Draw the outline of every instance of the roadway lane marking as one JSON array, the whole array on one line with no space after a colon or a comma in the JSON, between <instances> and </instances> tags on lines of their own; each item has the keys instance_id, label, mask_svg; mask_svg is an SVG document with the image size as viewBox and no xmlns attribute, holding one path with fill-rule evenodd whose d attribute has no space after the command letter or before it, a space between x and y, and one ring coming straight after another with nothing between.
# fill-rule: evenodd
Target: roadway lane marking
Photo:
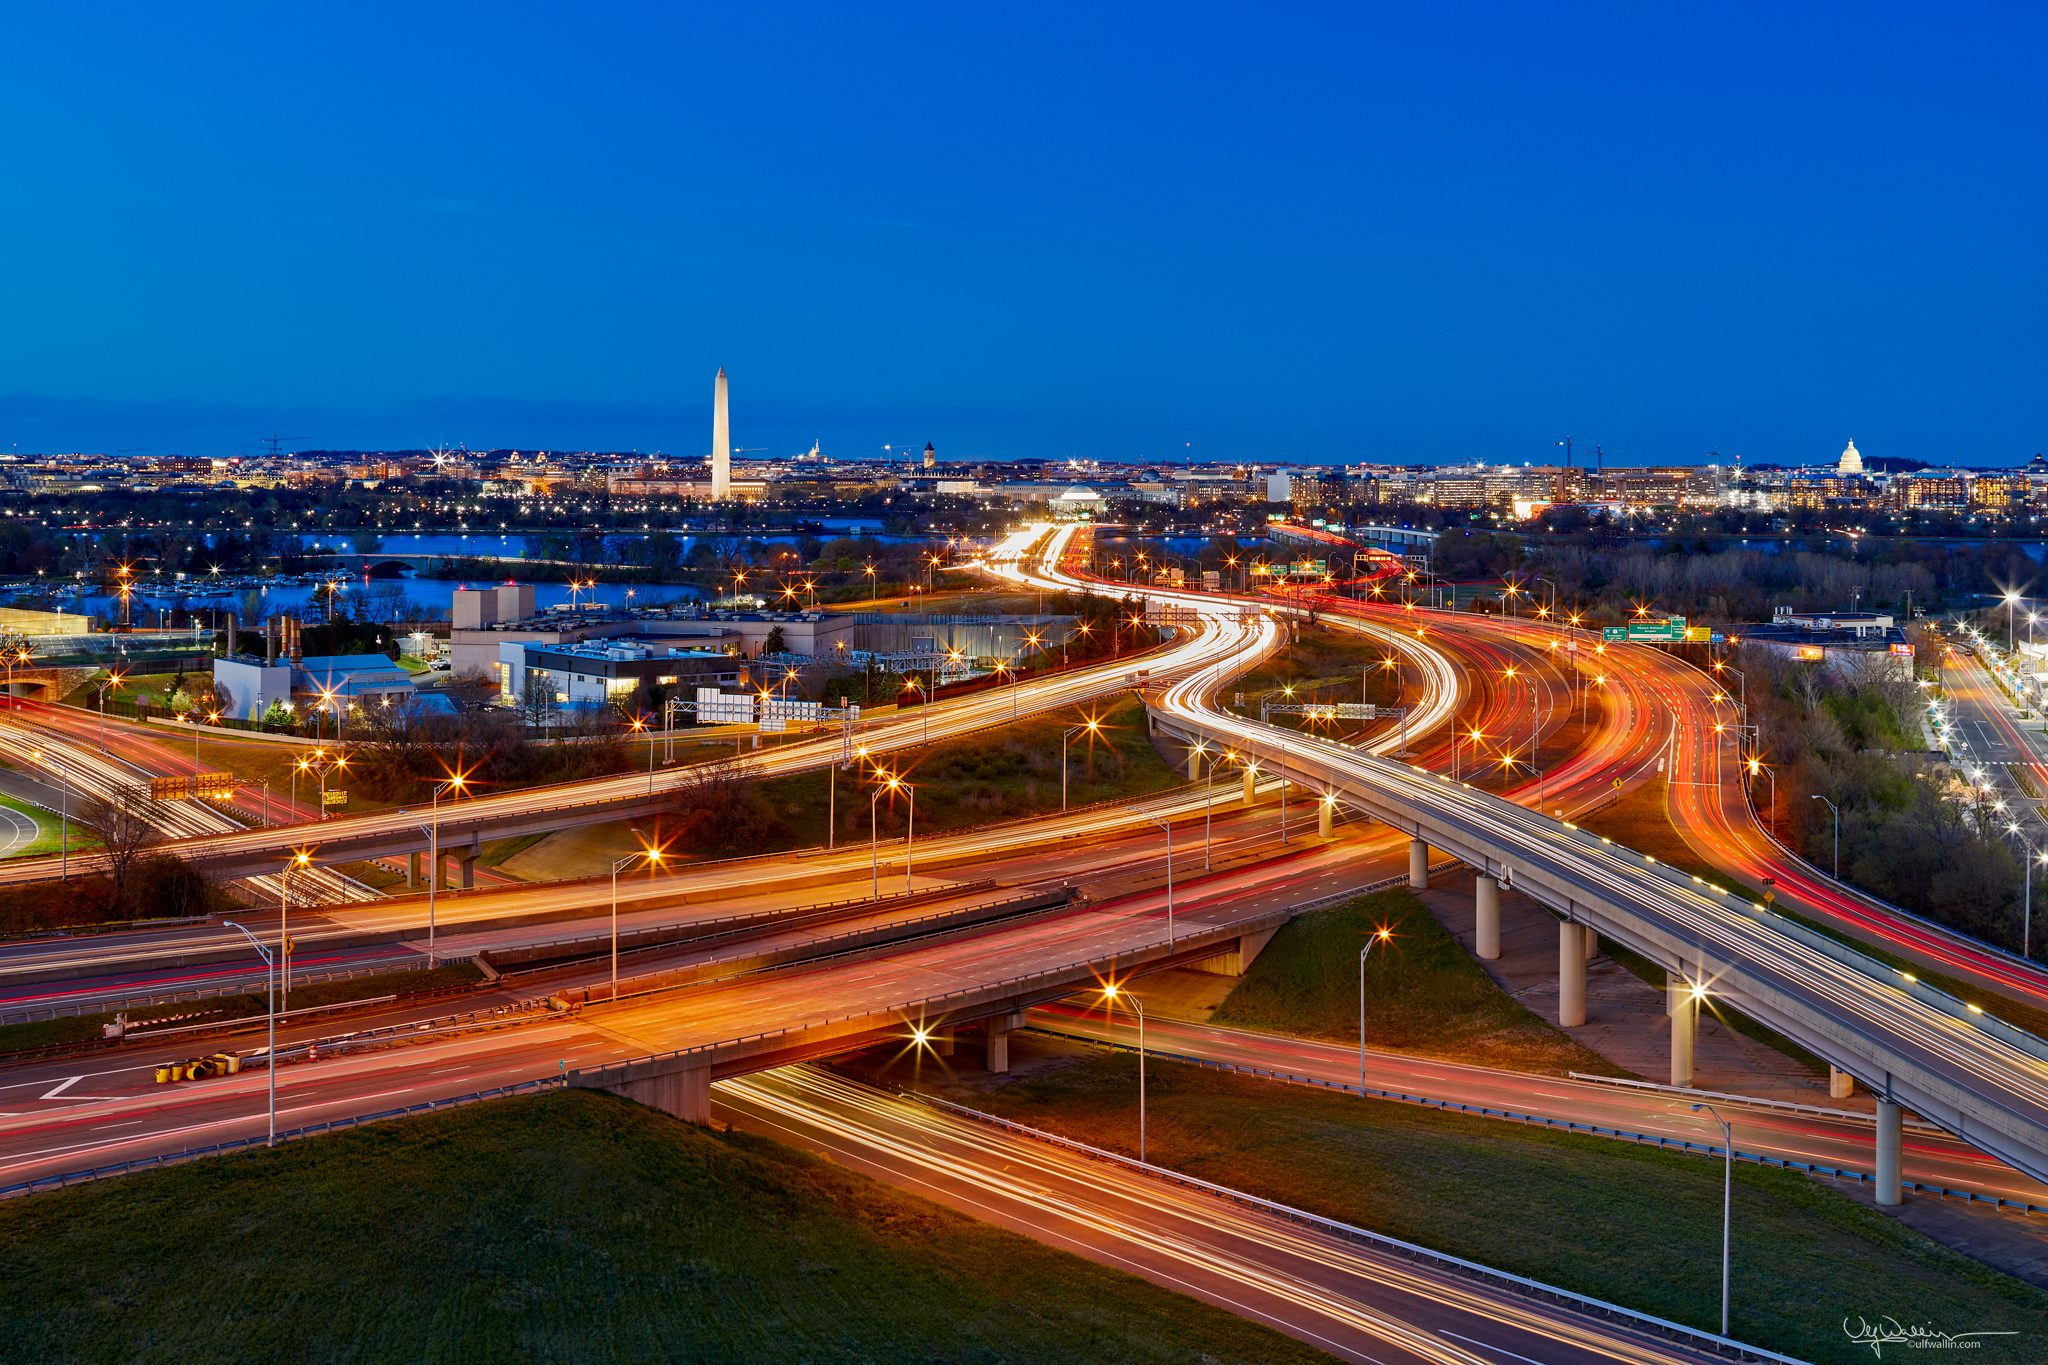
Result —
<instances>
[{"instance_id":1,"label":"roadway lane marking","mask_svg":"<svg viewBox=\"0 0 2048 1365\"><path fill-rule=\"evenodd\" d=\"M1517 1360L1528 1362L1528 1365L1550 1365L1544 1362L1510 1351L1505 1348L1482 1342L1442 1328L1440 1335L1467 1342L1476 1346L1505 1355Z\"/></svg>"},{"instance_id":2,"label":"roadway lane marking","mask_svg":"<svg viewBox=\"0 0 2048 1365\"><path fill-rule=\"evenodd\" d=\"M104 1131L114 1128L140 1125L147 1120L132 1120L119 1123L96 1126L88 1131Z\"/></svg>"},{"instance_id":3,"label":"roadway lane marking","mask_svg":"<svg viewBox=\"0 0 2048 1365\"><path fill-rule=\"evenodd\" d=\"M49 1100L57 1098L70 1087L86 1077L82 1075L75 1075L64 1080L44 1094L40 1098L44 1100Z\"/></svg>"}]
</instances>

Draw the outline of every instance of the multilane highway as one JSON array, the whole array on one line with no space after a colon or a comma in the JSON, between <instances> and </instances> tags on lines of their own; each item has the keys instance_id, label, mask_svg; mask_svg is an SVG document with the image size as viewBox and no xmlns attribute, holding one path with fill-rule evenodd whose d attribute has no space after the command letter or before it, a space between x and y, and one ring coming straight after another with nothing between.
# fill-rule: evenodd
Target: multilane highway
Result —
<instances>
[{"instance_id":1,"label":"multilane highway","mask_svg":"<svg viewBox=\"0 0 2048 1365\"><path fill-rule=\"evenodd\" d=\"M1380 759L1318 737L1301 737L1289 761L1297 771L1372 814L1513 884L1562 913L1560 960L1583 955L1582 925L1613 937L1792 1037L1883 1095L1878 1151L1881 1186L1896 1172L1898 1104L1909 1106L2039 1180L2048 1175L2048 1045L2027 1038L1878 964L1569 826L1425 771ZM1270 727L1215 709L1201 681L1183 679L1158 689L1150 705L1172 725L1246 745L1276 742ZM1062 585L1059 571L1011 569L1019 580ZM1189 594L1153 593L1154 597L1199 611L1201 599Z\"/></svg>"}]
</instances>

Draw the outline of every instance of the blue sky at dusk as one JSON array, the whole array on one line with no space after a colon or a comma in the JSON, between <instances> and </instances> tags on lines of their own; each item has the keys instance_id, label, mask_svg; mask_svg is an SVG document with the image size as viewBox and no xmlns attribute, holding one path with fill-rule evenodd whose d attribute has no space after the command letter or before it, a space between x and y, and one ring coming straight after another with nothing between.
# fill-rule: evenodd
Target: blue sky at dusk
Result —
<instances>
[{"instance_id":1,"label":"blue sky at dusk","mask_svg":"<svg viewBox=\"0 0 2048 1365\"><path fill-rule=\"evenodd\" d=\"M731 373L736 445L857 457L929 438L946 456L1546 462L1565 435L1619 463L1830 460L1852 436L1867 455L1999 466L2045 450L2043 10L2034 6L1737 5L1117 6L403 6L228 3L188 7L13 7L0 23L8 73L0 154L0 448L230 454L279 432L301 447L531 446L705 451L713 373Z\"/></svg>"}]
</instances>

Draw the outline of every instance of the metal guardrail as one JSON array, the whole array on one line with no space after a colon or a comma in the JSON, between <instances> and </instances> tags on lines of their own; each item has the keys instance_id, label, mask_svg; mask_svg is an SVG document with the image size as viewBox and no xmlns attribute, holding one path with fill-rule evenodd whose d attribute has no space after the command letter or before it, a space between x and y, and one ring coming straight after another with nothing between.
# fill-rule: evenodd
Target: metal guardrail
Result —
<instances>
[{"instance_id":1,"label":"metal guardrail","mask_svg":"<svg viewBox=\"0 0 2048 1365\"><path fill-rule=\"evenodd\" d=\"M0 1199L19 1197L146 1170L161 1169L208 1157L250 1151L271 1145L266 1137L252 1137L109 1165L33 1179L0 1187ZM436 1112L482 1101L544 1091L565 1086L563 1078L557 1076L524 1081L459 1096L314 1124L279 1132L274 1140L281 1143L355 1128L376 1122Z\"/></svg>"},{"instance_id":2,"label":"metal guardrail","mask_svg":"<svg viewBox=\"0 0 2048 1365\"><path fill-rule=\"evenodd\" d=\"M957 1116L1002 1129L1232 1203L1245 1205L1288 1221L1300 1223L1333 1236L1529 1296L1611 1322L1616 1322L1736 1360L1781 1362L1785 1365L1806 1365L1795 1358L1650 1315L1364 1229L1226 1186L1119 1154L933 1096L911 1091L907 1096Z\"/></svg>"},{"instance_id":3,"label":"metal guardrail","mask_svg":"<svg viewBox=\"0 0 2048 1365\"><path fill-rule=\"evenodd\" d=\"M1634 1145L1656 1145L1660 1150L1711 1156L1726 1156L1726 1149L1719 1146L1483 1106L1470 1105L1230 1063L1146 1047L1146 1056L1242 1075L1458 1113L1544 1127L1548 1129L1629 1141ZM1867 1172L1736 1151L1733 1160L1835 1179L1875 1184L1877 1177ZM1901 1188L2029 1214L2048 1211L2048 1206L1902 1179ZM1135 1045L1032 1025L1023 1031L1118 1051L1138 1052Z\"/></svg>"},{"instance_id":4,"label":"metal guardrail","mask_svg":"<svg viewBox=\"0 0 2048 1365\"><path fill-rule=\"evenodd\" d=\"M1575 1081L1618 1087L1643 1092L1664 1094L1710 1101L1724 1101L1752 1107L1860 1122L1876 1125L1875 1114L1744 1095L1730 1092L1717 1092L1688 1087L1681 1087L1629 1078L1596 1075L1574 1072L1567 1073ZM1946 1134L1947 1129L1917 1120L1905 1120L1903 1126L1932 1134Z\"/></svg>"}]
</instances>

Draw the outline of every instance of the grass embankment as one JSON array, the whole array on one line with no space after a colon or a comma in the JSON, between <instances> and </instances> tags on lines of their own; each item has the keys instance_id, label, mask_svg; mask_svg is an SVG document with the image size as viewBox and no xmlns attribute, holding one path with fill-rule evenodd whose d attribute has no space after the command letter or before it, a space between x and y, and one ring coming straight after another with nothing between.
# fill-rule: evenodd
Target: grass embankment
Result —
<instances>
[{"instance_id":1,"label":"grass embankment","mask_svg":"<svg viewBox=\"0 0 2048 1365\"><path fill-rule=\"evenodd\" d=\"M1710 1160L1240 1077L1157 1061L1148 1064L1148 1155L1156 1163L1383 1233L1704 1329L1718 1329L1723 1167ZM2042 1359L2048 1294L1985 1267L1801 1175L1739 1165L1734 1172L1732 1335L1749 1342L1818 1362L1865 1360L1841 1332L1844 1318L1892 1316L1951 1332L2017 1329L2022 1337L1987 1339L1986 1355L2003 1360ZM995 1112L1099 1146L1135 1154L1136 1059L1099 1056L988 1092L977 1102Z\"/></svg>"},{"instance_id":2,"label":"grass embankment","mask_svg":"<svg viewBox=\"0 0 2048 1365\"><path fill-rule=\"evenodd\" d=\"M1675 869L1718 885L1754 904L1765 903L1763 889L1742 882L1703 861L1672 824L1667 813L1665 780L1657 777L1595 814L1575 822L1582 828L1671 865ZM1911 973L1922 982L1972 1004L2018 1028L2048 1039L2048 1013L1914 962L1838 928L1796 912L1779 901L1770 902L1776 913L1898 970ZM1754 1020L1709 1002L1711 1007L1735 1028L1824 1070L1827 1064ZM1660 989L1666 983L1662 969L1608 943L1602 943L1614 959Z\"/></svg>"},{"instance_id":3,"label":"grass embankment","mask_svg":"<svg viewBox=\"0 0 2048 1365\"><path fill-rule=\"evenodd\" d=\"M1479 1065L1562 1074L1572 1070L1619 1076L1629 1075L1506 995L1409 889L1397 888L1296 917L1280 930L1213 1015L1212 1023L1356 1043L1360 1035L1359 954L1384 927L1392 936L1371 951L1364 973L1366 1043L1372 1047L1414 1052Z\"/></svg>"},{"instance_id":4,"label":"grass embankment","mask_svg":"<svg viewBox=\"0 0 2048 1365\"><path fill-rule=\"evenodd\" d=\"M1242 691L1247 699L1247 710L1256 715L1259 692L1293 686L1299 701L1395 703L1395 671L1383 665L1393 654L1392 649L1353 634L1302 628L1300 635L1255 670L1227 686L1226 694ZM1312 696L1317 687L1328 689L1323 697ZM1369 676L1370 680L1361 694L1362 680ZM1275 696L1275 703L1288 699Z\"/></svg>"},{"instance_id":5,"label":"grass embankment","mask_svg":"<svg viewBox=\"0 0 2048 1365\"><path fill-rule=\"evenodd\" d=\"M0 1205L0 1360L420 1361L449 1360L832 1362L973 1360L1035 1362L1327 1361L1307 1346L1207 1305L891 1189L790 1147L744 1133L715 1134L596 1091L572 1091L486 1104Z\"/></svg>"},{"instance_id":6,"label":"grass embankment","mask_svg":"<svg viewBox=\"0 0 2048 1365\"><path fill-rule=\"evenodd\" d=\"M1061 809L1061 741L1064 730L1086 719L1081 713L1061 713L1026 718L967 738L894 751L883 760L916 787L916 829L921 833L982 825ZM1163 759L1147 737L1143 702L1127 696L1098 710L1099 731L1074 735L1068 754L1068 803L1072 807L1145 795L1179 785L1186 777ZM820 772L762 781L758 788L782 826L771 845L755 851L814 846L827 842L828 773ZM837 775L836 807L841 841L870 835L868 801L873 787L853 774ZM909 815L908 803L884 796L877 808L881 838L901 837Z\"/></svg>"},{"instance_id":7,"label":"grass embankment","mask_svg":"<svg viewBox=\"0 0 2048 1365\"><path fill-rule=\"evenodd\" d=\"M287 1004L293 1010L393 995L402 997L444 988L472 985L484 979L480 970L467 962L420 971L387 973L347 980L292 986ZM258 993L166 1004L123 1011L132 1030L153 1022L198 1025L264 1015L269 1007L263 994ZM0 1026L0 1054L24 1050L100 1039L103 1025L113 1022L115 1011L96 1014Z\"/></svg>"},{"instance_id":8,"label":"grass embankment","mask_svg":"<svg viewBox=\"0 0 2048 1365\"><path fill-rule=\"evenodd\" d=\"M11 848L5 856L12 858L56 854L65 849L75 853L98 848L101 842L97 836L79 826L74 820L61 822L57 815L11 797L0 796L0 805L34 821L37 827L36 837L28 843ZM64 831L64 825L68 825L68 837Z\"/></svg>"}]
</instances>

